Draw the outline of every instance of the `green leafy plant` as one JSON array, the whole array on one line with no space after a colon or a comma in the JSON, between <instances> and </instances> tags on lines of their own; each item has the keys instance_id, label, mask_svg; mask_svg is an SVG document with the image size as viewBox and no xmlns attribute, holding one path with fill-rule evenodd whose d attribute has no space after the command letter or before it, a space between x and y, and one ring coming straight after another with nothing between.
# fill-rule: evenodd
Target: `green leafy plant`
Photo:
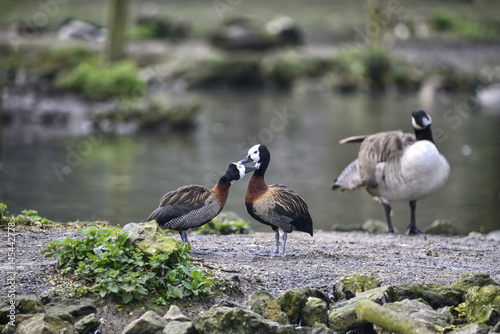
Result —
<instances>
[{"instance_id":1,"label":"green leafy plant","mask_svg":"<svg viewBox=\"0 0 500 334\"><path fill-rule=\"evenodd\" d=\"M191 297L195 300L210 293L208 287L213 283L204 278L203 272L195 267L189 267L190 259L187 254L189 246L183 243L179 252L174 253L169 256L163 253L158 253L152 256L147 257L138 249L132 246L128 247L124 245L129 237L129 232L123 232L117 228L98 229L96 226L86 229L81 229L76 232L82 234L84 238L68 238L53 241L46 246L42 253L47 253L46 257L55 257L58 261L58 267L62 268L63 273L73 273L82 280L89 281L93 284L89 290L98 294L102 297L109 295L120 297L124 303L128 303L135 299L139 300L150 294L159 295L162 299Z\"/></svg>"},{"instance_id":2,"label":"green leafy plant","mask_svg":"<svg viewBox=\"0 0 500 334\"><path fill-rule=\"evenodd\" d=\"M493 20L482 19L481 20L463 17L443 8L438 8L433 14L431 18L431 24L434 29L439 32L449 32L464 38L474 40L488 40L497 39L500 32L500 22Z\"/></svg>"},{"instance_id":3,"label":"green leafy plant","mask_svg":"<svg viewBox=\"0 0 500 334\"><path fill-rule=\"evenodd\" d=\"M98 58L94 58L81 63L66 74L61 76L55 83L55 87L59 89L65 89L79 91L92 100L105 100L114 97L130 96L139 92L145 87L144 83L138 78L137 67L134 62L127 60L122 61L106 66L100 66Z\"/></svg>"},{"instance_id":4,"label":"green leafy plant","mask_svg":"<svg viewBox=\"0 0 500 334\"><path fill-rule=\"evenodd\" d=\"M236 234L247 234L251 232L250 223L244 221L231 219L225 214L220 214L208 223L200 227L193 229L193 234L200 234L204 235L211 234L221 235Z\"/></svg>"},{"instance_id":5,"label":"green leafy plant","mask_svg":"<svg viewBox=\"0 0 500 334\"><path fill-rule=\"evenodd\" d=\"M14 223L21 225L51 225L55 223L53 221L46 218L40 216L36 210L22 210L20 214L16 216L12 215L9 215L8 207L4 203L0 203L0 224Z\"/></svg>"}]
</instances>

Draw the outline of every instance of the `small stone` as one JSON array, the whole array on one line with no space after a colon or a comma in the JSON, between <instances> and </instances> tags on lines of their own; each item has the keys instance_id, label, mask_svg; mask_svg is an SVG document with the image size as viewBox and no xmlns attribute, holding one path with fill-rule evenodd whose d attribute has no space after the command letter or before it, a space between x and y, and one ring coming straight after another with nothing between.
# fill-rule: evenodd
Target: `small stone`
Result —
<instances>
[{"instance_id":1,"label":"small stone","mask_svg":"<svg viewBox=\"0 0 500 334\"><path fill-rule=\"evenodd\" d=\"M436 257L438 256L438 254L435 248L433 247L435 246L431 246L427 251L427 253L426 251L427 256Z\"/></svg>"},{"instance_id":2,"label":"small stone","mask_svg":"<svg viewBox=\"0 0 500 334\"><path fill-rule=\"evenodd\" d=\"M249 309L261 315L263 315L264 311L264 306L267 301L275 299L272 295L265 291L257 291L252 293L245 304L245 308Z\"/></svg>"},{"instance_id":3,"label":"small stone","mask_svg":"<svg viewBox=\"0 0 500 334\"><path fill-rule=\"evenodd\" d=\"M263 307L263 312L262 316L267 319L271 320L284 325L288 325L289 321L288 317L286 313L282 311L276 300L272 299L274 300L270 300L266 301Z\"/></svg>"},{"instance_id":4,"label":"small stone","mask_svg":"<svg viewBox=\"0 0 500 334\"><path fill-rule=\"evenodd\" d=\"M134 321L129 324L123 329L122 334L155 334L159 331L161 331L165 328L168 323L165 319L161 318L158 314L153 311L148 311L138 319Z\"/></svg>"},{"instance_id":5,"label":"small stone","mask_svg":"<svg viewBox=\"0 0 500 334\"><path fill-rule=\"evenodd\" d=\"M191 320L185 316L181 311L179 307L175 305L172 305L167 312L162 318L168 321L172 321L187 322Z\"/></svg>"},{"instance_id":6,"label":"small stone","mask_svg":"<svg viewBox=\"0 0 500 334\"><path fill-rule=\"evenodd\" d=\"M163 334L187 334L196 333L196 332L193 325L191 321L170 321L163 330Z\"/></svg>"},{"instance_id":7,"label":"small stone","mask_svg":"<svg viewBox=\"0 0 500 334\"><path fill-rule=\"evenodd\" d=\"M333 294L336 300L344 299L348 299L352 298L358 293L372 289L380 286L380 281L373 277L358 274L346 275L348 276L340 277L336 278L333 284Z\"/></svg>"}]
</instances>

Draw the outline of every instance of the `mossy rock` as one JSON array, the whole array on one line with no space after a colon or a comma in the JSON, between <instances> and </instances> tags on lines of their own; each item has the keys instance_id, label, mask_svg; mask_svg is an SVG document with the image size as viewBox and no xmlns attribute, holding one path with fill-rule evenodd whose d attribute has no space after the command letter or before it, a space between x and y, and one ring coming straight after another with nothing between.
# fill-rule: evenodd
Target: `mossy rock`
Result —
<instances>
[{"instance_id":1,"label":"mossy rock","mask_svg":"<svg viewBox=\"0 0 500 334\"><path fill-rule=\"evenodd\" d=\"M487 322L489 325L492 320L491 317L495 315L493 313L500 314L500 286L496 285L487 285L489 286L477 287L473 287L467 291L465 308L466 310L467 320L469 323L478 322Z\"/></svg>"},{"instance_id":2,"label":"mossy rock","mask_svg":"<svg viewBox=\"0 0 500 334\"><path fill-rule=\"evenodd\" d=\"M269 293L265 291L256 291L251 294L247 301L245 305L245 308L249 309L261 315L263 315L264 311L264 307L266 302L272 300L274 300L274 297Z\"/></svg>"},{"instance_id":3,"label":"mossy rock","mask_svg":"<svg viewBox=\"0 0 500 334\"><path fill-rule=\"evenodd\" d=\"M41 301L36 295L19 295L14 298L16 314L30 314L43 313L45 312ZM10 313L10 309L11 305L9 297L4 297L0 299L0 324L6 324L9 320L8 316Z\"/></svg>"},{"instance_id":4,"label":"mossy rock","mask_svg":"<svg viewBox=\"0 0 500 334\"><path fill-rule=\"evenodd\" d=\"M369 300L382 305L386 303L394 302L396 297L394 289L392 286L384 286L360 293L354 298L332 305L328 314L328 324L329 328L336 332L343 333L355 328L359 328L365 325L367 323L358 319L355 310L355 304L361 300Z\"/></svg>"},{"instance_id":5,"label":"mossy rock","mask_svg":"<svg viewBox=\"0 0 500 334\"><path fill-rule=\"evenodd\" d=\"M429 305L435 309L447 306L455 306L461 303L463 300L462 292L451 287L429 283L423 284L404 284L397 286L395 290L400 300L407 299L416 299L420 298L426 301Z\"/></svg>"},{"instance_id":6,"label":"mossy rock","mask_svg":"<svg viewBox=\"0 0 500 334\"><path fill-rule=\"evenodd\" d=\"M366 291L380 286L380 281L373 277L368 276L355 273L355 274L345 276L336 278L333 284L333 294L337 300L342 299L349 299L354 297L357 293Z\"/></svg>"},{"instance_id":7,"label":"mossy rock","mask_svg":"<svg viewBox=\"0 0 500 334\"><path fill-rule=\"evenodd\" d=\"M252 311L238 307L227 307L213 307L207 311L197 315L193 322L195 329L200 333L214 333L237 334L273 334L284 333L283 326L275 322L269 320Z\"/></svg>"},{"instance_id":8,"label":"mossy rock","mask_svg":"<svg viewBox=\"0 0 500 334\"><path fill-rule=\"evenodd\" d=\"M266 301L263 307L263 311L262 316L267 319L274 321L280 324L286 325L290 324L289 319L286 313L282 311L277 301L278 300L272 299L274 300L270 300Z\"/></svg>"},{"instance_id":9,"label":"mossy rock","mask_svg":"<svg viewBox=\"0 0 500 334\"><path fill-rule=\"evenodd\" d=\"M43 313L39 313L41 314L37 314L31 318L20 323L16 330L15 334L23 334L42 333L47 334L70 333L74 333L74 326L58 317L53 316Z\"/></svg>"},{"instance_id":10,"label":"mossy rock","mask_svg":"<svg viewBox=\"0 0 500 334\"><path fill-rule=\"evenodd\" d=\"M301 318L301 311L304 307L307 301L307 297L316 297L328 303L329 301L327 296L319 290L306 287L307 288L298 288L287 291L278 297L277 301L282 311L285 312L288 317L291 324L297 324Z\"/></svg>"},{"instance_id":11,"label":"mossy rock","mask_svg":"<svg viewBox=\"0 0 500 334\"><path fill-rule=\"evenodd\" d=\"M305 305L301 313L302 315L302 326L308 326L312 327L317 323L326 325L328 322L328 307L326 302L318 298L314 297L308 297Z\"/></svg>"},{"instance_id":12,"label":"mossy rock","mask_svg":"<svg viewBox=\"0 0 500 334\"><path fill-rule=\"evenodd\" d=\"M166 237L156 221L150 221L145 223L129 223L122 228L123 232L129 231L132 232L124 246L128 246L133 245L139 249L147 256L152 256L161 253L169 255L180 251L180 245L171 237Z\"/></svg>"},{"instance_id":13,"label":"mossy rock","mask_svg":"<svg viewBox=\"0 0 500 334\"><path fill-rule=\"evenodd\" d=\"M451 284L451 287L464 293L471 288L476 286L479 287L490 285L500 285L493 280L490 276L484 273L463 273L459 280Z\"/></svg>"},{"instance_id":14,"label":"mossy rock","mask_svg":"<svg viewBox=\"0 0 500 334\"><path fill-rule=\"evenodd\" d=\"M456 225L448 220L443 219L439 219L434 221L431 225L425 228L423 232L427 234L438 235L457 235L459 234Z\"/></svg>"}]
</instances>

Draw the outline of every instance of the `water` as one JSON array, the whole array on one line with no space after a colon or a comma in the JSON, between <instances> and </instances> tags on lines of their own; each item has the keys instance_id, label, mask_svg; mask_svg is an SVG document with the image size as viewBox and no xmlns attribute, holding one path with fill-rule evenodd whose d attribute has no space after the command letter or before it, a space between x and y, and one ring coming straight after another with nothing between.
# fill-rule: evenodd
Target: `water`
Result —
<instances>
[{"instance_id":1,"label":"water","mask_svg":"<svg viewBox=\"0 0 500 334\"><path fill-rule=\"evenodd\" d=\"M36 125L4 125L2 148L1 201L7 204L11 213L18 213L25 208L37 209L41 215L56 221L107 220L116 225L144 221L157 206L160 198L164 193L186 184L199 184L212 187L230 162L243 158L248 148L257 142L267 145L273 155L266 177L266 182L286 184L304 197L309 206L315 229L331 230L334 224L347 225L360 224L369 219L385 220L382 207L363 190L342 194L331 190L332 182L347 164L356 158L358 144L339 145L337 141L348 136L397 129L411 132L410 115L412 110L422 106L418 96L387 93L382 95L319 93L278 94L274 93L235 93L214 92L193 94L204 103L196 130L188 133L146 134L115 136L92 133L85 135L76 131L53 130ZM424 107L432 115L434 133L439 148L451 165L450 179L442 190L417 202L417 224L421 229L438 219L446 219L455 223L462 234L472 231L488 232L500 228L500 184L498 172L500 161L500 116L480 110L459 112L457 106L467 103L465 96L445 96ZM251 223L255 231L269 231L267 227L253 220L246 212L243 201L249 176L231 186L225 210L234 211ZM409 203L394 203L393 221L396 228L404 232L409 221Z\"/></svg>"}]
</instances>

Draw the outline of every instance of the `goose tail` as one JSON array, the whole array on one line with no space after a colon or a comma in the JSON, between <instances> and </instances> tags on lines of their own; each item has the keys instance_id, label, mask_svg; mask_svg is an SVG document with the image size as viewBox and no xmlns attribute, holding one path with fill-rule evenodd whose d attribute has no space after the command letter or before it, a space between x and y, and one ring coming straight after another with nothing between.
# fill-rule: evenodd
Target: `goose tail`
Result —
<instances>
[{"instance_id":1,"label":"goose tail","mask_svg":"<svg viewBox=\"0 0 500 334\"><path fill-rule=\"evenodd\" d=\"M335 180L331 190L341 189L341 191L348 190L353 190L363 185L363 183L359 174L358 167L358 159L356 159L347 166L342 172L339 177Z\"/></svg>"}]
</instances>

